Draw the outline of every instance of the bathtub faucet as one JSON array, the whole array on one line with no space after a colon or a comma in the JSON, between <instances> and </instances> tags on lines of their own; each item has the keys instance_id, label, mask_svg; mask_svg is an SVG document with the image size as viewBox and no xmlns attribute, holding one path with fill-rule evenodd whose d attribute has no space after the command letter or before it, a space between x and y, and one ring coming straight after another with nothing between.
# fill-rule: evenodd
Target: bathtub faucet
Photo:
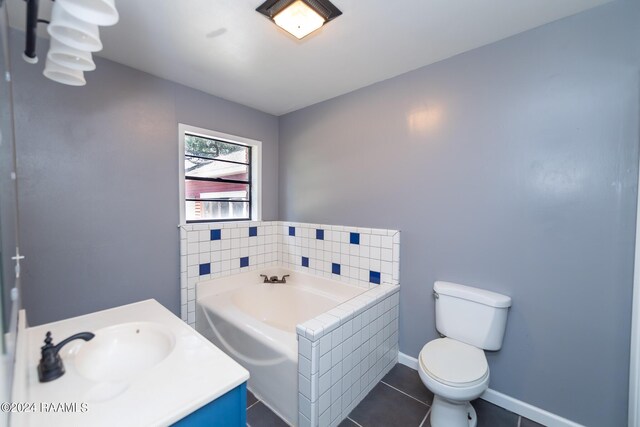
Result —
<instances>
[{"instance_id":1,"label":"bathtub faucet","mask_svg":"<svg viewBox=\"0 0 640 427\"><path fill-rule=\"evenodd\" d=\"M278 276L273 276L269 277L266 275L260 274L262 275L259 276L264 278L263 283L286 283L286 278L290 276L291 275L284 275L283 274L282 279L278 279Z\"/></svg>"}]
</instances>

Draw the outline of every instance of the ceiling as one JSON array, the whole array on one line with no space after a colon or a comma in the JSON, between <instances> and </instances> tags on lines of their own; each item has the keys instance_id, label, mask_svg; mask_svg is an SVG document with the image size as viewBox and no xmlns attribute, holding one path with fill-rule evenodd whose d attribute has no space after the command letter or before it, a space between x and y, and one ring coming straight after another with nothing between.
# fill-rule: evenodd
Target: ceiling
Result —
<instances>
[{"instance_id":1,"label":"ceiling","mask_svg":"<svg viewBox=\"0 0 640 427\"><path fill-rule=\"evenodd\" d=\"M121 22L114 26L100 28L104 49L98 55L166 79L275 115L281 115L392 77L610 1L600 0L332 0L344 14L303 40L293 38L254 10L263 0L116 0ZM25 9L24 0L8 0L9 18L12 27L24 29ZM41 1L40 18L49 19L51 1ZM86 76L89 84L96 84L89 72ZM40 35L47 35L40 24Z\"/></svg>"}]
</instances>

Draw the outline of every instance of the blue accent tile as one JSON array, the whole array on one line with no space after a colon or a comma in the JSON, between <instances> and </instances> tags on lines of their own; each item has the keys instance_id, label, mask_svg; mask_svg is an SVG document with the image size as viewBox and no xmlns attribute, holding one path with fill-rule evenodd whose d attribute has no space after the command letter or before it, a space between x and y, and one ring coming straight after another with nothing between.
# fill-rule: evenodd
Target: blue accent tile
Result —
<instances>
[{"instance_id":1,"label":"blue accent tile","mask_svg":"<svg viewBox=\"0 0 640 427\"><path fill-rule=\"evenodd\" d=\"M199 264L199 275L205 275L210 274L211 270L211 264L209 263L205 263L207 264Z\"/></svg>"},{"instance_id":2,"label":"blue accent tile","mask_svg":"<svg viewBox=\"0 0 640 427\"><path fill-rule=\"evenodd\" d=\"M291 226L289 226L289 236L295 236L295 227Z\"/></svg>"},{"instance_id":3,"label":"blue accent tile","mask_svg":"<svg viewBox=\"0 0 640 427\"><path fill-rule=\"evenodd\" d=\"M303 267L309 267L309 258L307 257L302 257L301 263Z\"/></svg>"},{"instance_id":4,"label":"blue accent tile","mask_svg":"<svg viewBox=\"0 0 640 427\"><path fill-rule=\"evenodd\" d=\"M376 284L380 284L381 280L380 272L372 271L370 271L369 280L372 283Z\"/></svg>"},{"instance_id":5,"label":"blue accent tile","mask_svg":"<svg viewBox=\"0 0 640 427\"><path fill-rule=\"evenodd\" d=\"M257 236L257 227L255 226L253 227L249 227L249 237Z\"/></svg>"},{"instance_id":6,"label":"blue accent tile","mask_svg":"<svg viewBox=\"0 0 640 427\"><path fill-rule=\"evenodd\" d=\"M221 240L221 230L219 229L214 229L210 230L210 240Z\"/></svg>"},{"instance_id":7,"label":"blue accent tile","mask_svg":"<svg viewBox=\"0 0 640 427\"><path fill-rule=\"evenodd\" d=\"M340 274L341 269L341 265L336 263L332 263L332 273L335 274L340 275L341 273Z\"/></svg>"},{"instance_id":8,"label":"blue accent tile","mask_svg":"<svg viewBox=\"0 0 640 427\"><path fill-rule=\"evenodd\" d=\"M353 244L359 244L360 242L360 234L358 233L351 232L350 235L350 243Z\"/></svg>"},{"instance_id":9,"label":"blue accent tile","mask_svg":"<svg viewBox=\"0 0 640 427\"><path fill-rule=\"evenodd\" d=\"M249 265L249 257L241 257L240 260L240 267L248 267Z\"/></svg>"},{"instance_id":10,"label":"blue accent tile","mask_svg":"<svg viewBox=\"0 0 640 427\"><path fill-rule=\"evenodd\" d=\"M324 240L324 230L322 229L316 229L316 239L320 240Z\"/></svg>"}]
</instances>

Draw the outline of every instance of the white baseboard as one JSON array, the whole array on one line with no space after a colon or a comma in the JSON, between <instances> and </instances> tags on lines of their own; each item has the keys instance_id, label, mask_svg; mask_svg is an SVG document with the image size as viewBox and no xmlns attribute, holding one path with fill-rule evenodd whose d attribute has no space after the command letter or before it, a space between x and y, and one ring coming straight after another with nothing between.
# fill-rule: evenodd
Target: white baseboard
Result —
<instances>
[{"instance_id":1,"label":"white baseboard","mask_svg":"<svg viewBox=\"0 0 640 427\"><path fill-rule=\"evenodd\" d=\"M552 413L491 389L489 389L480 397L484 400L536 422L548 427L584 427L584 426ZM401 352L398 354L398 362L414 370L418 370L418 360Z\"/></svg>"},{"instance_id":2,"label":"white baseboard","mask_svg":"<svg viewBox=\"0 0 640 427\"><path fill-rule=\"evenodd\" d=\"M417 371L418 369L418 359L407 355L401 352L399 352L398 357L398 363L402 364L412 369Z\"/></svg>"}]
</instances>

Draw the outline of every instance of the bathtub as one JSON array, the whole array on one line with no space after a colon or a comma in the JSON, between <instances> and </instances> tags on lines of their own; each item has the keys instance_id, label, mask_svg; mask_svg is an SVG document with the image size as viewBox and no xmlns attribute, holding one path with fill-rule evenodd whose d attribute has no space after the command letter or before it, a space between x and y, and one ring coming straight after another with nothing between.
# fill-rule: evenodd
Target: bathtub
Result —
<instances>
[{"instance_id":1,"label":"bathtub","mask_svg":"<svg viewBox=\"0 0 640 427\"><path fill-rule=\"evenodd\" d=\"M296 271L291 271L281 268L269 268L197 283L196 290L196 329L250 372L249 387L254 394L282 418L292 425L298 425L298 342L296 326L316 317L364 293L368 289L342 283ZM260 274L281 276L289 273L286 284L263 284Z\"/></svg>"}]
</instances>

